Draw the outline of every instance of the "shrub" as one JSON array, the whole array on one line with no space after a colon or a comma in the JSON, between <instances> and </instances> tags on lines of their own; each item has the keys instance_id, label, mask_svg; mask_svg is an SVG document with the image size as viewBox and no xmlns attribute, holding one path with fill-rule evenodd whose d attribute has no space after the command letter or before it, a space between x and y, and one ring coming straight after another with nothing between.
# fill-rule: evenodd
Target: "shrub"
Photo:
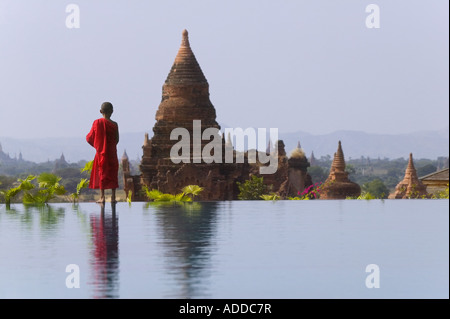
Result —
<instances>
[{"instance_id":1,"label":"shrub","mask_svg":"<svg viewBox=\"0 0 450 319\"><path fill-rule=\"evenodd\" d=\"M376 198L384 199L388 197L389 193L389 190L385 185L380 179L375 179L362 185L362 189L364 193L369 193Z\"/></svg>"},{"instance_id":2,"label":"shrub","mask_svg":"<svg viewBox=\"0 0 450 319\"><path fill-rule=\"evenodd\" d=\"M263 177L258 177L252 174L251 178L243 183L237 182L237 183L240 192L237 197L242 200L260 200L262 195L266 195L269 191L269 187L263 183Z\"/></svg>"}]
</instances>

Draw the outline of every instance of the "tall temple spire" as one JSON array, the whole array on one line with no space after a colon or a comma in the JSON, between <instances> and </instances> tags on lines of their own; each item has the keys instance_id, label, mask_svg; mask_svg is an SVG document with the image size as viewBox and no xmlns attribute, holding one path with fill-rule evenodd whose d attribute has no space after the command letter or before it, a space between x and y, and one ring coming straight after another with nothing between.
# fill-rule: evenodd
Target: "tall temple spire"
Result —
<instances>
[{"instance_id":1,"label":"tall temple spire","mask_svg":"<svg viewBox=\"0 0 450 319\"><path fill-rule=\"evenodd\" d=\"M193 137L194 121L199 121L201 133L208 128L215 128L220 130L220 126L216 121L216 111L210 100L209 85L191 49L187 31L183 29L181 43L173 64L162 87L162 97L155 116L156 122L153 128L153 135L150 140L146 134L143 149L143 154L140 166L142 174L141 182L149 187L164 189L159 181L161 174L166 174L169 170L175 173L184 163L173 163L171 159L171 148L178 142L170 138L172 131L177 128L185 128ZM197 157L196 150L191 143L189 155L192 161ZM201 150L209 141L201 139ZM179 191L179 189L168 188L164 191L170 192ZM170 187L175 187L171 181L166 181Z\"/></svg>"},{"instance_id":2,"label":"tall temple spire","mask_svg":"<svg viewBox=\"0 0 450 319\"><path fill-rule=\"evenodd\" d=\"M162 93L162 101L158 108L156 115L156 121L163 120L167 123L169 122L176 123L176 127L192 127L193 120L201 120L203 125L210 127L221 127L215 122L216 114L215 110L209 98L209 85L193 52L191 49L188 37L188 32L183 29L182 36L182 40L177 55L163 86Z\"/></svg>"},{"instance_id":3,"label":"tall temple spire","mask_svg":"<svg viewBox=\"0 0 450 319\"><path fill-rule=\"evenodd\" d=\"M167 84L178 84L201 83L208 83L200 67L190 46L188 34L188 30L183 30L182 35L182 39L180 47L177 54L173 65L165 82Z\"/></svg>"}]
</instances>

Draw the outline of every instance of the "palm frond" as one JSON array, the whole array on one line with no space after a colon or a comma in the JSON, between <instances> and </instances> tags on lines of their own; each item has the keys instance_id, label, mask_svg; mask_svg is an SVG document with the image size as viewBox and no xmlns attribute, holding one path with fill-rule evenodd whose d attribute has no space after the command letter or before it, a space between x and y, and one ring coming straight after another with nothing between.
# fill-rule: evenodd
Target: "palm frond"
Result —
<instances>
[{"instance_id":1,"label":"palm frond","mask_svg":"<svg viewBox=\"0 0 450 319\"><path fill-rule=\"evenodd\" d=\"M180 193L174 196L174 198L175 201L189 202L193 200L189 197L184 194L186 193Z\"/></svg>"},{"instance_id":2,"label":"palm frond","mask_svg":"<svg viewBox=\"0 0 450 319\"><path fill-rule=\"evenodd\" d=\"M82 178L78 184L77 183L76 194L79 195L81 191L81 189L86 188L89 186L89 180L85 178Z\"/></svg>"},{"instance_id":3,"label":"palm frond","mask_svg":"<svg viewBox=\"0 0 450 319\"><path fill-rule=\"evenodd\" d=\"M29 205L35 205L44 204L48 201L48 197L47 194L44 194L40 192L34 195L28 192L23 194L23 203Z\"/></svg>"},{"instance_id":4,"label":"palm frond","mask_svg":"<svg viewBox=\"0 0 450 319\"><path fill-rule=\"evenodd\" d=\"M40 188L44 188L53 187L59 185L59 181L61 180L61 177L51 173L43 172L37 178L38 183Z\"/></svg>"},{"instance_id":5,"label":"palm frond","mask_svg":"<svg viewBox=\"0 0 450 319\"><path fill-rule=\"evenodd\" d=\"M86 172L91 173L93 166L93 160L92 160L88 162L87 162L83 168L81 169L81 173Z\"/></svg>"},{"instance_id":6,"label":"palm frond","mask_svg":"<svg viewBox=\"0 0 450 319\"><path fill-rule=\"evenodd\" d=\"M265 195L261 195L260 197L264 200L279 200L280 198L280 196L274 193L273 194Z\"/></svg>"},{"instance_id":7,"label":"palm frond","mask_svg":"<svg viewBox=\"0 0 450 319\"><path fill-rule=\"evenodd\" d=\"M150 190L146 187L144 189L146 193L146 196L151 200L157 200L164 194L158 190L154 189Z\"/></svg>"},{"instance_id":8,"label":"palm frond","mask_svg":"<svg viewBox=\"0 0 450 319\"><path fill-rule=\"evenodd\" d=\"M161 193L161 195L156 199L153 200L156 201L165 201L163 202L173 201L175 197L174 195L170 194L165 194Z\"/></svg>"},{"instance_id":9,"label":"palm frond","mask_svg":"<svg viewBox=\"0 0 450 319\"><path fill-rule=\"evenodd\" d=\"M36 176L32 175L28 175L24 180L20 179L18 179L18 182L21 184L18 186L20 190L24 190L25 191L33 189L35 186L30 182L36 178Z\"/></svg>"},{"instance_id":10,"label":"palm frond","mask_svg":"<svg viewBox=\"0 0 450 319\"><path fill-rule=\"evenodd\" d=\"M198 195L205 189L197 185L186 185L182 190L182 192L188 195L198 196Z\"/></svg>"}]
</instances>

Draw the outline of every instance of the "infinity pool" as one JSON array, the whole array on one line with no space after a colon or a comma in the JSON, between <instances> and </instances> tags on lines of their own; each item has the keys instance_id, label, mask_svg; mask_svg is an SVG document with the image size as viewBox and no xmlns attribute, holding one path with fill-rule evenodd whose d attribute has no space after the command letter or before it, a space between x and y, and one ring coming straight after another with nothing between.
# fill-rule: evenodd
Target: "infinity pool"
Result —
<instances>
[{"instance_id":1,"label":"infinity pool","mask_svg":"<svg viewBox=\"0 0 450 319\"><path fill-rule=\"evenodd\" d=\"M178 205L150 205L146 203L119 203L114 207L108 202L103 208L96 203L54 204L39 208L13 204L9 209L0 204L0 298L249 298L449 298L449 200L362 200L318 201L242 201L189 203Z\"/></svg>"}]
</instances>

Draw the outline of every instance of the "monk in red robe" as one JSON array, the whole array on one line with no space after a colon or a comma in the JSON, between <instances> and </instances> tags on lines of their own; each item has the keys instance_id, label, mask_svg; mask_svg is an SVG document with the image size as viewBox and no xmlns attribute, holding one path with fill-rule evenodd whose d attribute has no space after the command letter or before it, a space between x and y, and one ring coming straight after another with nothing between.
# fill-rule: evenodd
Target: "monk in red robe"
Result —
<instances>
[{"instance_id":1,"label":"monk in red robe","mask_svg":"<svg viewBox=\"0 0 450 319\"><path fill-rule=\"evenodd\" d=\"M95 120L89 133L86 137L87 142L96 149L96 154L94 160L89 184L89 188L101 190L101 197L96 203L105 203L105 196L104 189L112 189L111 203L116 203L116 188L118 188L118 170L119 166L117 154L117 144L119 141L119 135L118 124L110 119L113 112L113 106L109 101L102 104L100 112L104 117L96 120Z\"/></svg>"}]
</instances>

